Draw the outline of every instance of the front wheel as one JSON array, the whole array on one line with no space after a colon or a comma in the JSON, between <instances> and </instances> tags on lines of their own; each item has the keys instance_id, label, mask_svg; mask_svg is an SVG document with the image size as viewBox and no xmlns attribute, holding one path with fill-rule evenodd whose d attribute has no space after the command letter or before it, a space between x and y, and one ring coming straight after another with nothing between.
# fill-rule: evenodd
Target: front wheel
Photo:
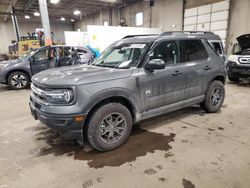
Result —
<instances>
[{"instance_id":1,"label":"front wheel","mask_svg":"<svg viewBox=\"0 0 250 188\"><path fill-rule=\"evenodd\" d=\"M86 126L87 130L87 138L91 146L96 149L100 151L109 151L114 149L122 145L128 138L130 134L132 127L132 119L130 111L123 105L119 103L109 103L102 106L94 112L92 116Z\"/></svg>"},{"instance_id":2,"label":"front wheel","mask_svg":"<svg viewBox=\"0 0 250 188\"><path fill-rule=\"evenodd\" d=\"M16 72L12 72L8 77L7 79L8 83L8 84L10 87L10 88L15 90L24 89L28 87L29 83L29 78L27 74L23 72L17 71Z\"/></svg>"},{"instance_id":3,"label":"front wheel","mask_svg":"<svg viewBox=\"0 0 250 188\"><path fill-rule=\"evenodd\" d=\"M205 110L205 111L209 113L213 113L218 112L221 107L223 104L225 96L225 91L224 84L220 81L216 81L218 80L214 81L210 84L205 96L205 100L201 103L201 108Z\"/></svg>"}]
</instances>

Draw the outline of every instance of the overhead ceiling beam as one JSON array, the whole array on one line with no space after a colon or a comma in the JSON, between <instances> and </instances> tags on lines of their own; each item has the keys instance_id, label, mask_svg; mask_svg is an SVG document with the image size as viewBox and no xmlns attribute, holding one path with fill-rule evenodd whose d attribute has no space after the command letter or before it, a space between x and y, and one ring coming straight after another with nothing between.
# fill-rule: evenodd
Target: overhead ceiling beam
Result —
<instances>
[{"instance_id":1,"label":"overhead ceiling beam","mask_svg":"<svg viewBox=\"0 0 250 188\"><path fill-rule=\"evenodd\" d=\"M26 2L24 8L24 12L25 12L31 8L36 2L38 0L26 0Z\"/></svg>"}]
</instances>

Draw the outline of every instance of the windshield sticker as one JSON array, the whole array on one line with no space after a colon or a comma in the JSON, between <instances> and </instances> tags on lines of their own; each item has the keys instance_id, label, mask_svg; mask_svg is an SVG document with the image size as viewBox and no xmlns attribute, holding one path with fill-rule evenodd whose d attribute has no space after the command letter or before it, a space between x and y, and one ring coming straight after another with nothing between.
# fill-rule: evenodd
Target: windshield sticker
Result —
<instances>
[{"instance_id":1,"label":"windshield sticker","mask_svg":"<svg viewBox=\"0 0 250 188\"><path fill-rule=\"evenodd\" d=\"M145 44L133 44L129 47L132 48L141 48L141 49L145 47L147 45Z\"/></svg>"}]
</instances>

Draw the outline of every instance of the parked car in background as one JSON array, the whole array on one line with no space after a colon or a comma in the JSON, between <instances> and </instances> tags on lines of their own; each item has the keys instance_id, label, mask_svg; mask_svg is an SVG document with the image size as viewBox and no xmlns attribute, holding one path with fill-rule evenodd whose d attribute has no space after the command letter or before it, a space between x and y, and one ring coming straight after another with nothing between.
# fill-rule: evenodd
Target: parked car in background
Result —
<instances>
[{"instance_id":1,"label":"parked car in background","mask_svg":"<svg viewBox=\"0 0 250 188\"><path fill-rule=\"evenodd\" d=\"M228 79L231 81L238 82L240 78L246 78L250 77L250 34L244 34L246 35L242 35L237 38L238 43L234 45L233 50L233 54L229 56L227 61L226 62L226 71L227 69Z\"/></svg>"},{"instance_id":2,"label":"parked car in background","mask_svg":"<svg viewBox=\"0 0 250 188\"><path fill-rule=\"evenodd\" d=\"M226 76L224 64L224 57L218 54L216 51L208 42L210 40L221 41L219 36L209 32L167 32L157 36L129 36L113 44L109 47L90 65L84 65L45 71L36 75L32 79L32 83L31 87L32 91L29 104L33 117L39 120L49 127L59 132L65 139L76 140L80 143L83 143L83 136L89 142L92 147L100 151L108 151L118 147L124 143L128 138L133 124L142 120L192 105L199 104L207 112L213 113L219 111L223 103L225 95L224 85Z\"/></svg>"},{"instance_id":3,"label":"parked car in background","mask_svg":"<svg viewBox=\"0 0 250 188\"><path fill-rule=\"evenodd\" d=\"M43 47L34 51L31 51L15 60L1 61L0 64L0 83L9 85L13 89L22 89L27 88L31 80L31 77L36 74L47 69L73 65L90 63L93 61L94 55L89 48L81 47L65 46L59 45L49 46Z\"/></svg>"}]
</instances>

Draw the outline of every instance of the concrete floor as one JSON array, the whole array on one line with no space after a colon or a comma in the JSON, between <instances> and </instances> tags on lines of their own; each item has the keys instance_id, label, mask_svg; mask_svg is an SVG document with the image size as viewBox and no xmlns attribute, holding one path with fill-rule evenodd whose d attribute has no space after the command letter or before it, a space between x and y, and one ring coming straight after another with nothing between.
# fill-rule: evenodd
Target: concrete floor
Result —
<instances>
[{"instance_id":1,"label":"concrete floor","mask_svg":"<svg viewBox=\"0 0 250 188\"><path fill-rule=\"evenodd\" d=\"M202 188L250 188L250 84L246 83L237 84L227 83L226 88L227 96L221 112L216 114L206 114L197 107L188 108L148 120L141 123L134 129L132 135L127 143L117 150L106 153L100 153L93 150L88 152L84 151L78 146L73 143L68 143L63 140L55 133L31 117L28 106L28 102L30 90L16 91L10 91L3 86L0 91L0 188L11 187L33 187L80 187L84 188L91 187L138 187L191 188L195 187Z\"/></svg>"}]
</instances>

